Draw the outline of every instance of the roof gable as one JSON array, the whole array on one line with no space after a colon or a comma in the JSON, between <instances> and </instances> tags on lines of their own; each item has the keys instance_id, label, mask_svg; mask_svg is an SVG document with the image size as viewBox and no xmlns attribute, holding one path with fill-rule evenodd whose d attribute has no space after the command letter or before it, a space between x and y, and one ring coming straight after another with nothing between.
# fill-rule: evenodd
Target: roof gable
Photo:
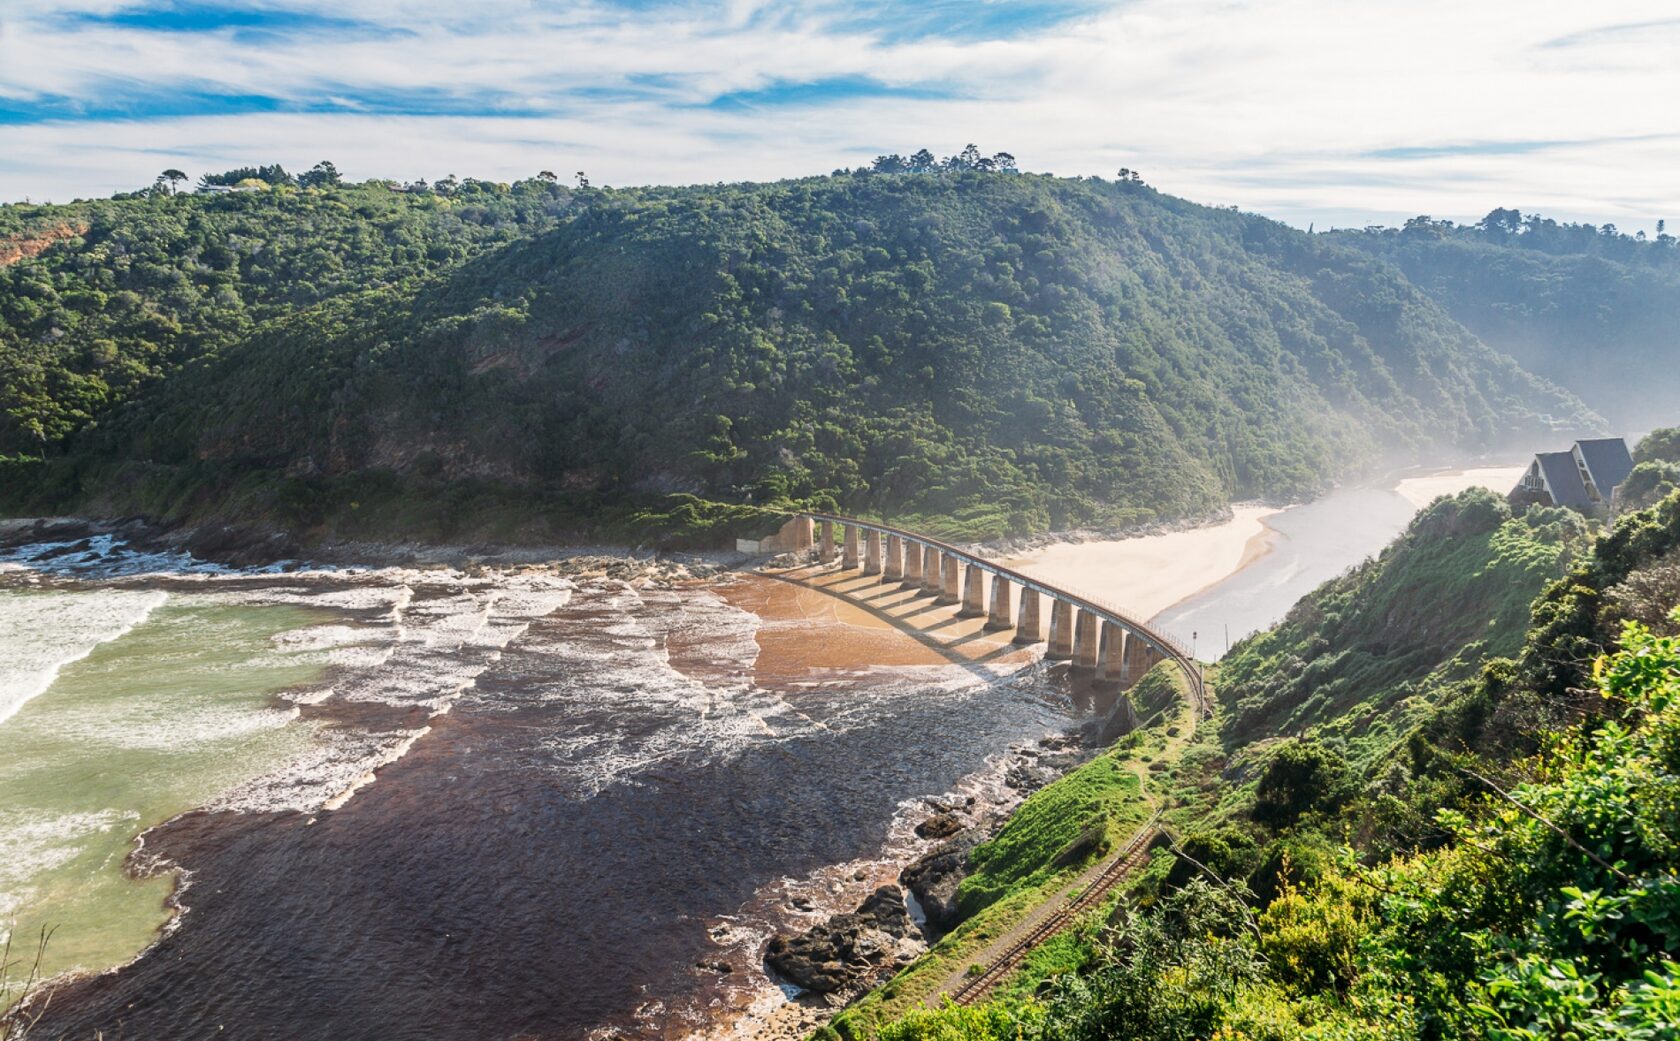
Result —
<instances>
[{"instance_id":1,"label":"roof gable","mask_svg":"<svg viewBox=\"0 0 1680 1041\"><path fill-rule=\"evenodd\" d=\"M1601 438L1577 441L1575 447L1584 463L1593 482L1603 497L1608 499L1616 487L1626 479L1633 469L1633 461L1623 438Z\"/></svg>"},{"instance_id":2,"label":"roof gable","mask_svg":"<svg viewBox=\"0 0 1680 1041\"><path fill-rule=\"evenodd\" d=\"M1587 510L1593 505L1582 479L1572 451L1537 454L1536 461L1555 505Z\"/></svg>"}]
</instances>

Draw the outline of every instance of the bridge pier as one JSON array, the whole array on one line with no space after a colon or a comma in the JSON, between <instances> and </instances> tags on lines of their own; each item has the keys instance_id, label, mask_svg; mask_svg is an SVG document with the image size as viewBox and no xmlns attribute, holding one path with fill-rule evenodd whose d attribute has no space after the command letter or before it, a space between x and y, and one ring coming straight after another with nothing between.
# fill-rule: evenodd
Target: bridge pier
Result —
<instances>
[{"instance_id":1,"label":"bridge pier","mask_svg":"<svg viewBox=\"0 0 1680 1041\"><path fill-rule=\"evenodd\" d=\"M941 551L931 546L926 546L924 550L924 575L923 588L928 592L938 594L942 591L943 555Z\"/></svg>"},{"instance_id":2,"label":"bridge pier","mask_svg":"<svg viewBox=\"0 0 1680 1041\"><path fill-rule=\"evenodd\" d=\"M1094 670L1098 664L1098 617L1087 610L1078 610L1075 628L1074 664L1077 668Z\"/></svg>"},{"instance_id":3,"label":"bridge pier","mask_svg":"<svg viewBox=\"0 0 1680 1041\"><path fill-rule=\"evenodd\" d=\"M957 557L953 555L945 554L942 560L942 577L938 602L944 604L958 603L959 598L959 571L960 563Z\"/></svg>"},{"instance_id":4,"label":"bridge pier","mask_svg":"<svg viewBox=\"0 0 1680 1041\"><path fill-rule=\"evenodd\" d=\"M1103 621L1101 628L1101 645L1099 655L1099 678L1108 681L1118 681L1122 678L1124 645L1129 637L1121 627L1111 622Z\"/></svg>"},{"instance_id":5,"label":"bridge pier","mask_svg":"<svg viewBox=\"0 0 1680 1041\"><path fill-rule=\"evenodd\" d=\"M1015 644L1032 644L1041 641L1040 594L1035 589L1022 588L1021 598L1014 640Z\"/></svg>"},{"instance_id":6,"label":"bridge pier","mask_svg":"<svg viewBox=\"0 0 1680 1041\"><path fill-rule=\"evenodd\" d=\"M871 529L866 532L865 539L865 553L863 573L867 575L881 574L882 568L882 541L880 532Z\"/></svg>"},{"instance_id":7,"label":"bridge pier","mask_svg":"<svg viewBox=\"0 0 1680 1041\"><path fill-rule=\"evenodd\" d=\"M898 535L887 535L885 550L885 560L883 568L883 582L897 582L902 580L904 569L903 540Z\"/></svg>"},{"instance_id":8,"label":"bridge pier","mask_svg":"<svg viewBox=\"0 0 1680 1041\"><path fill-rule=\"evenodd\" d=\"M1052 600L1048 646L1046 657L1055 660L1066 660L1073 657L1073 607L1070 603L1060 600Z\"/></svg>"},{"instance_id":9,"label":"bridge pier","mask_svg":"<svg viewBox=\"0 0 1680 1041\"><path fill-rule=\"evenodd\" d=\"M843 543L842 568L848 570L857 568L859 563L859 529L852 525L846 525L844 530Z\"/></svg>"},{"instance_id":10,"label":"bridge pier","mask_svg":"<svg viewBox=\"0 0 1680 1041\"><path fill-rule=\"evenodd\" d=\"M1128 689L1139 681L1153 665L1152 655L1144 640L1133 636L1126 641L1120 673L1122 685Z\"/></svg>"},{"instance_id":11,"label":"bridge pier","mask_svg":"<svg viewBox=\"0 0 1680 1041\"><path fill-rule=\"evenodd\" d=\"M836 557L836 548L832 521L824 520L820 522L819 560L823 563L831 562Z\"/></svg>"},{"instance_id":12,"label":"bridge pier","mask_svg":"<svg viewBox=\"0 0 1680 1041\"><path fill-rule=\"evenodd\" d=\"M992 579L989 614L984 629L989 630L1003 630L1013 627L1011 600L1012 596L1012 582L1000 575L993 575Z\"/></svg>"},{"instance_id":13,"label":"bridge pier","mask_svg":"<svg viewBox=\"0 0 1680 1041\"><path fill-rule=\"evenodd\" d=\"M925 556L923 547L917 543L905 540L903 548L904 552L902 581L906 587L919 587L923 584Z\"/></svg>"},{"instance_id":14,"label":"bridge pier","mask_svg":"<svg viewBox=\"0 0 1680 1041\"><path fill-rule=\"evenodd\" d=\"M985 573L978 567L968 564L964 578L962 606L958 613L958 617L977 617L985 613Z\"/></svg>"}]
</instances>

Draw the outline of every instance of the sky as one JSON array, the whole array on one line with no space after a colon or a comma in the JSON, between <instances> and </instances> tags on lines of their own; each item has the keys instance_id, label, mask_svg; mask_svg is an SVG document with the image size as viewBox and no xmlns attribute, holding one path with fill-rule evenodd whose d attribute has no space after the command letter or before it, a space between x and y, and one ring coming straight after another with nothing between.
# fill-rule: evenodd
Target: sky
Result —
<instances>
[{"instance_id":1,"label":"sky","mask_svg":"<svg viewBox=\"0 0 1680 1041\"><path fill-rule=\"evenodd\" d=\"M1403 0L854 0L586 0L574 4L541 0L0 0L0 200L64 201L142 187L168 166L196 174L276 161L297 171L329 158L347 177L520 179L544 169L609 185L767 180L864 165L883 152L1010 151L1028 171L1105 176L1131 166L1156 188L1203 203L1237 206L1304 226L1394 225L1415 214L1471 221L1498 206L1644 231L1680 210L1680 6L1669 0Z\"/></svg>"}]
</instances>

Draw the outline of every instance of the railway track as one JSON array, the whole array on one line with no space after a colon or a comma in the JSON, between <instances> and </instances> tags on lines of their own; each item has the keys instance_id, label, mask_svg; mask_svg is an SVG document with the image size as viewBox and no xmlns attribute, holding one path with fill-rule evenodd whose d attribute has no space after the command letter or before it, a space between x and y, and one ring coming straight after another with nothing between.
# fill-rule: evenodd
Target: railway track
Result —
<instances>
[{"instance_id":1,"label":"railway track","mask_svg":"<svg viewBox=\"0 0 1680 1041\"><path fill-rule=\"evenodd\" d=\"M1109 864L1079 892L1073 895L999 955L978 974L966 978L951 994L952 1000L958 1005L969 1005L981 999L1018 966L1028 953L1066 927L1081 914L1095 906L1118 884L1144 863L1153 840L1159 832L1158 824L1161 814L1158 810L1127 842Z\"/></svg>"}]
</instances>

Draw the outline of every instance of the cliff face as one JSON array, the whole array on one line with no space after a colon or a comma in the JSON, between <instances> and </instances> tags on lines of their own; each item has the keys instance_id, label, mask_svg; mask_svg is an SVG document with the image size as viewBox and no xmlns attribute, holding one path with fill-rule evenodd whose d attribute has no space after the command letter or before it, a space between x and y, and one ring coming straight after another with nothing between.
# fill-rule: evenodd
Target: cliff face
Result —
<instances>
[{"instance_id":1,"label":"cliff face","mask_svg":"<svg viewBox=\"0 0 1680 1041\"><path fill-rule=\"evenodd\" d=\"M38 256L55 243L80 236L87 232L86 223L58 223L33 231L0 236L0 267L4 267L22 260Z\"/></svg>"}]
</instances>

